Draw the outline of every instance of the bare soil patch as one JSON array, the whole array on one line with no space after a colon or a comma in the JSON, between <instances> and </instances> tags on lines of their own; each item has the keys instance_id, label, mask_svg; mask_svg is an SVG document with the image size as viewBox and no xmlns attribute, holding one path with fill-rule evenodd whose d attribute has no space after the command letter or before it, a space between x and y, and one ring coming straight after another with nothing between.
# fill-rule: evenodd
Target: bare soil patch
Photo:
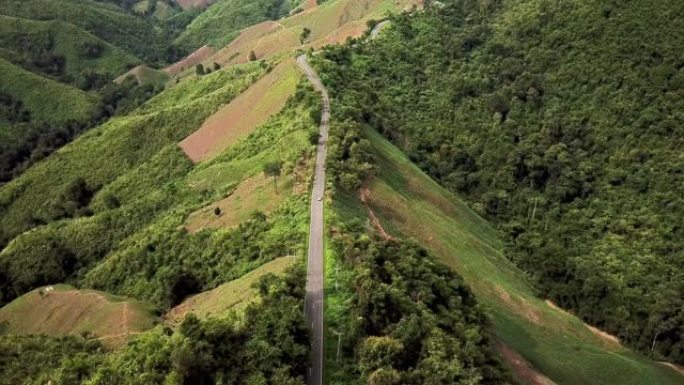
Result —
<instances>
[{"instance_id":1,"label":"bare soil patch","mask_svg":"<svg viewBox=\"0 0 684 385\"><path fill-rule=\"evenodd\" d=\"M257 127L282 110L288 98L294 94L298 77L300 76L292 59L287 59L280 63L269 73L265 75L240 95L205 121L200 128L181 142L180 146L189 158L196 163L210 158L218 154L232 144L245 137Z\"/></svg>"},{"instance_id":2,"label":"bare soil patch","mask_svg":"<svg viewBox=\"0 0 684 385\"><path fill-rule=\"evenodd\" d=\"M176 0L176 3L184 10L191 8L205 8L214 3L217 0Z\"/></svg>"},{"instance_id":3,"label":"bare soil patch","mask_svg":"<svg viewBox=\"0 0 684 385\"><path fill-rule=\"evenodd\" d=\"M173 76L178 74L199 64L210 57L215 53L214 49L206 45L193 52L185 58L179 61L164 69L164 71Z\"/></svg>"},{"instance_id":4,"label":"bare soil patch","mask_svg":"<svg viewBox=\"0 0 684 385\"><path fill-rule=\"evenodd\" d=\"M88 290L65 289L52 290L48 287L32 291L0 309L0 321L8 322L8 332L15 334L44 334L53 336L76 335L83 333L87 333L99 339L106 339L105 344L111 347L118 347L132 335L136 334L153 326L154 319L150 313L144 310L141 305L134 305L127 301L120 301L111 299L99 292ZM110 339L111 336L118 336Z\"/></svg>"},{"instance_id":5,"label":"bare soil patch","mask_svg":"<svg viewBox=\"0 0 684 385\"><path fill-rule=\"evenodd\" d=\"M528 385L556 385L552 380L540 373L527 361L519 354L502 342L497 342L497 348L501 356L508 365L516 378L522 383Z\"/></svg>"}]
</instances>

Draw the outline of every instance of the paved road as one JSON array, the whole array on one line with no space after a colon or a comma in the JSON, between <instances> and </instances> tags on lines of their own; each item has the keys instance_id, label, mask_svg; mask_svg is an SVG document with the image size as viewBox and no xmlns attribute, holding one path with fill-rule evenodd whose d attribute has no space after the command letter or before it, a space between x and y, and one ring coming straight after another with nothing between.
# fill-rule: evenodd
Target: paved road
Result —
<instances>
[{"instance_id":1,"label":"paved road","mask_svg":"<svg viewBox=\"0 0 684 385\"><path fill-rule=\"evenodd\" d=\"M322 199L324 195L325 185L325 164L329 126L330 112L330 103L328 94L319 77L310 66L305 55L301 55L297 59L298 64L316 90L321 93L323 104L322 116L320 126L320 136L317 151L311 201L310 216L310 226L307 273L305 308L306 320L311 324L312 330L311 364L307 379L307 385L323 385L323 371L324 353L323 349L324 277L324 203Z\"/></svg>"}]
</instances>

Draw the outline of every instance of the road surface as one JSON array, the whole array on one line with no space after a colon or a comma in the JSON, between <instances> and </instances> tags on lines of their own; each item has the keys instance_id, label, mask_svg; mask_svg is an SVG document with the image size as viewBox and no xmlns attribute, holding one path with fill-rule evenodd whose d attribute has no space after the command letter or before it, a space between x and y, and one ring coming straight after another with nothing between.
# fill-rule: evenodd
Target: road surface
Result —
<instances>
[{"instance_id":1,"label":"road surface","mask_svg":"<svg viewBox=\"0 0 684 385\"><path fill-rule=\"evenodd\" d=\"M297 63L312 84L315 90L321 93L323 105L320 127L320 135L317 150L311 200L309 241L305 307L305 316L312 329L311 364L307 378L307 385L323 385L323 373L324 353L323 349L324 275L324 203L323 199L325 188L325 164L329 126L330 112L330 103L328 93L318 76L308 63L306 55L302 55L297 58Z\"/></svg>"}]
</instances>

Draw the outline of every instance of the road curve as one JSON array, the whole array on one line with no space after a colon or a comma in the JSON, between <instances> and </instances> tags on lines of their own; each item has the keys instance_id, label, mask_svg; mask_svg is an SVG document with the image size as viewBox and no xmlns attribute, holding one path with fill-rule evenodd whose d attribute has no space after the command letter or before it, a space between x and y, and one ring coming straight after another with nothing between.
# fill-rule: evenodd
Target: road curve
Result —
<instances>
[{"instance_id":1,"label":"road curve","mask_svg":"<svg viewBox=\"0 0 684 385\"><path fill-rule=\"evenodd\" d=\"M305 316L312 329L311 364L307 378L307 385L323 385L324 350L323 352L324 303L324 204L323 199L325 188L325 164L329 126L330 112L330 100L326 89L318 76L308 63L306 55L302 55L297 58L297 63L314 87L321 95L323 103L323 108L320 125L320 135L317 150L311 199L309 244L308 253L305 307Z\"/></svg>"}]
</instances>

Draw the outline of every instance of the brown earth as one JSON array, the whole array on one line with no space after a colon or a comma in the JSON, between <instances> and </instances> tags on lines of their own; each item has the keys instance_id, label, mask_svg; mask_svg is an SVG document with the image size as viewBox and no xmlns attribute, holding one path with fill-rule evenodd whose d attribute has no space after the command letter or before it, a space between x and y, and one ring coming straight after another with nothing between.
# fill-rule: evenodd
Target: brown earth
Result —
<instances>
[{"instance_id":1,"label":"brown earth","mask_svg":"<svg viewBox=\"0 0 684 385\"><path fill-rule=\"evenodd\" d=\"M244 92L218 111L203 123L200 128L181 142L180 146L189 158L195 163L211 158L239 140L245 137L257 127L282 110L288 98L294 93L299 73L292 59L287 59L280 63L269 73L265 75Z\"/></svg>"},{"instance_id":2,"label":"brown earth","mask_svg":"<svg viewBox=\"0 0 684 385\"><path fill-rule=\"evenodd\" d=\"M154 323L154 318L150 310L138 301L119 300L93 290L78 290L61 285L56 288L50 286L32 291L0 309L0 321L7 321L7 333L18 334L44 334L52 336L77 335L86 333L102 340L107 346L118 347L132 336L152 327Z\"/></svg>"},{"instance_id":3,"label":"brown earth","mask_svg":"<svg viewBox=\"0 0 684 385\"><path fill-rule=\"evenodd\" d=\"M380 234L385 240L391 240L394 238L390 234L386 232L381 223L373 211L367 203L370 196L370 190L366 187L362 187L359 191L359 198L366 208L368 212L369 218L373 226Z\"/></svg>"},{"instance_id":4,"label":"brown earth","mask_svg":"<svg viewBox=\"0 0 684 385\"><path fill-rule=\"evenodd\" d=\"M214 3L217 0L176 0L176 3L184 10L191 8L205 8Z\"/></svg>"},{"instance_id":5,"label":"brown earth","mask_svg":"<svg viewBox=\"0 0 684 385\"><path fill-rule=\"evenodd\" d=\"M517 380L526 385L556 385L553 381L533 368L531 364L527 361L519 354L502 342L497 342L497 349L502 357L513 373Z\"/></svg>"},{"instance_id":6,"label":"brown earth","mask_svg":"<svg viewBox=\"0 0 684 385\"><path fill-rule=\"evenodd\" d=\"M144 65L139 65L133 68L124 74L120 76L114 80L115 83L120 84L130 76L132 76L140 85L149 83L158 84L164 84L169 79L169 75L163 71L157 70L148 66L143 64Z\"/></svg>"},{"instance_id":7,"label":"brown earth","mask_svg":"<svg viewBox=\"0 0 684 385\"><path fill-rule=\"evenodd\" d=\"M164 71L173 76L178 74L202 62L211 56L215 53L214 49L206 45L193 52L185 58L164 69Z\"/></svg>"},{"instance_id":8,"label":"brown earth","mask_svg":"<svg viewBox=\"0 0 684 385\"><path fill-rule=\"evenodd\" d=\"M303 9L306 10L314 8L318 6L317 1L318 0L304 0L302 6Z\"/></svg>"}]
</instances>

